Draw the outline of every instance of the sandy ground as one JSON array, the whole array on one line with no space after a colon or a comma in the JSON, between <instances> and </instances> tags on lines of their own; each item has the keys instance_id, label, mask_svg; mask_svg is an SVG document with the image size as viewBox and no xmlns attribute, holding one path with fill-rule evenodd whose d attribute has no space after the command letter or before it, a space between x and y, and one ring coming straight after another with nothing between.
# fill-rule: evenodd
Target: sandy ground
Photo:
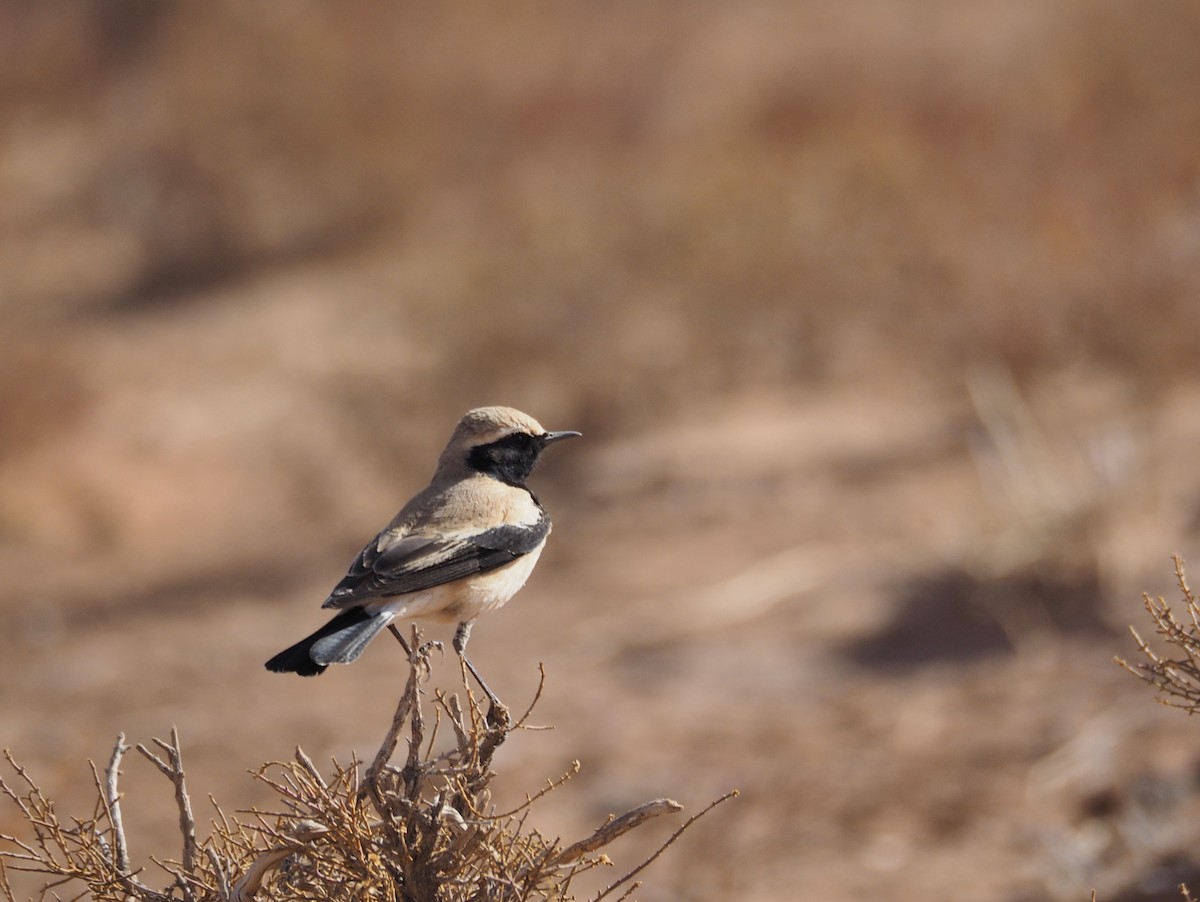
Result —
<instances>
[{"instance_id":1,"label":"sandy ground","mask_svg":"<svg viewBox=\"0 0 1200 902\"><path fill-rule=\"evenodd\" d=\"M496 758L502 806L581 761L581 774L535 809L541 831L571 839L647 798L673 796L692 813L733 787L742 794L699 822L647 872L640 900L1087 900L1166 900L1196 871L1198 728L1112 662L1136 652L1124 627L1145 624L1141 592L1176 597L1169 555L1193 550L1200 530L1200 371L1195 367L1196 113L1195 14L1181 4L1134 16L1119 5L929 4L903 15L884 3L843 11L749 3L740 11L678 7L611 20L596 10L482 21L465 14L238 10L122 15L84 4L72 15L14 6L0 175L5 354L0 366L0 605L4 618L0 737L65 811L91 811L88 760L105 761L117 732L144 743L178 726L202 824L209 792L229 811L272 802L247 771L302 746L316 762L370 755L385 732L406 671L389 642L313 681L268 674L261 662L321 622L320 603L359 548L426 479L455 419L470 405L505 402L586 438L553 450L533 481L556 526L535 576L511 605L476 625L471 657L516 708L547 678L534 720L554 729L515 735ZM126 817L137 859L173 854L174 810L163 778L134 756L125 761ZM621 841L617 864L633 864L678 826L677 817ZM434 685L460 686L452 658L435 660ZM21 828L0 805L0 832Z\"/></svg>"}]
</instances>

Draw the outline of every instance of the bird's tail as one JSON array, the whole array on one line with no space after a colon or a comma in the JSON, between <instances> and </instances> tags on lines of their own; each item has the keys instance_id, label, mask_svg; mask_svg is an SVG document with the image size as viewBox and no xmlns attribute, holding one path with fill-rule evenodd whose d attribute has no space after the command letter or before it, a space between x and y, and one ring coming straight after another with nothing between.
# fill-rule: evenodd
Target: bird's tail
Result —
<instances>
[{"instance_id":1,"label":"bird's tail","mask_svg":"<svg viewBox=\"0 0 1200 902\"><path fill-rule=\"evenodd\" d=\"M387 611L372 614L361 608L353 608L342 612L314 633L270 659L264 666L274 672L294 672L302 676L320 675L331 663L348 663L356 659L375 636L390 623L394 615Z\"/></svg>"}]
</instances>

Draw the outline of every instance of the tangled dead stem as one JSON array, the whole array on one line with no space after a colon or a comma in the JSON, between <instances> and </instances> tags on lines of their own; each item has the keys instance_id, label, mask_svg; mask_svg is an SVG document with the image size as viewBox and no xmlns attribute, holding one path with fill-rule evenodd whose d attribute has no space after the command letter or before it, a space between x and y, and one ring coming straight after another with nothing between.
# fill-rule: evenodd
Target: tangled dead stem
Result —
<instances>
[{"instance_id":1,"label":"tangled dead stem","mask_svg":"<svg viewBox=\"0 0 1200 902\"><path fill-rule=\"evenodd\" d=\"M31 834L26 838L0 834L0 896L17 899L7 871L18 870L43 874L40 899L144 900L148 902L268 902L272 900L396 900L400 902L450 902L454 900L570 900L575 876L611 862L601 850L616 838L659 815L683 809L671 799L656 799L609 820L586 838L565 846L527 823L534 804L568 780L580 766L547 783L510 812L497 812L490 799L493 754L512 732L524 729L542 688L515 724L502 707L484 713L468 690L465 710L458 696L435 691L431 700L422 685L428 678L427 656L433 643L422 645L414 628L409 675L390 728L369 766L355 758L324 776L300 747L292 760L265 764L253 775L278 793L281 811L251 810L228 816L212 798L215 815L208 838L198 837L177 734L135 748L173 783L182 847L180 860L150 860L170 880L163 889L151 888L145 868L133 868L123 826L118 781L123 756L131 749L120 734L103 774L91 764L98 800L89 817L62 819L31 775L5 750L14 778L0 781L0 790L16 805ZM626 898L640 885L632 879L704 813L735 795L734 790L690 818L651 855L592 896ZM449 750L434 752L434 742L443 723L454 733ZM391 761L406 731L409 747L402 766ZM427 737L427 714L431 707L434 717Z\"/></svg>"}]
</instances>

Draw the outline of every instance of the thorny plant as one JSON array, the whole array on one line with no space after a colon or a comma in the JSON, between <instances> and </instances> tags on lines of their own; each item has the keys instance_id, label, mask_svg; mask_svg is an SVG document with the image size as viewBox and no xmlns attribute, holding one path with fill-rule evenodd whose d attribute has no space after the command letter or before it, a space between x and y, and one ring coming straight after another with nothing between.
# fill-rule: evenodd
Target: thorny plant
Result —
<instances>
[{"instance_id":1,"label":"thorny plant","mask_svg":"<svg viewBox=\"0 0 1200 902\"><path fill-rule=\"evenodd\" d=\"M1179 654L1174 657L1165 657L1154 651L1134 627L1129 628L1145 660L1132 664L1117 657L1117 663L1158 690L1162 704L1185 709L1189 713L1200 713L1200 601L1187 583L1182 558L1173 556L1175 576L1184 604L1184 614L1182 620L1162 597L1153 598L1147 594L1143 594L1143 603L1163 641Z\"/></svg>"},{"instance_id":2,"label":"thorny plant","mask_svg":"<svg viewBox=\"0 0 1200 902\"><path fill-rule=\"evenodd\" d=\"M23 870L45 875L39 899L92 899L102 902L270 902L274 900L381 900L399 902L471 902L574 899L570 887L577 874L612 862L599 850L652 817L683 808L671 799L653 800L608 821L583 840L564 846L527 824L533 805L577 772L578 762L563 776L547 783L510 812L497 812L489 799L493 754L513 731L523 729L542 691L541 683L528 710L513 724L505 710L493 707L485 717L469 690L465 711L457 695L434 692L431 736L425 736L429 643L423 646L414 627L409 676L386 736L369 767L355 758L326 777L299 747L292 760L263 765L254 775L279 795L280 811L252 810L229 817L210 796L216 814L208 838L198 838L176 729L168 742L154 739L155 751L140 743L135 749L172 781L183 848L179 860L150 860L170 878L164 889L150 888L144 868L133 867L121 817L120 764L130 748L120 734L104 773L91 766L98 799L89 817L63 819L24 767L6 749L4 755L16 778L0 779L0 790L17 808L33 836L24 839L0 833L0 897L16 900L8 871ZM632 880L698 818L735 794L734 790L690 818L650 856L593 896L597 902L621 889L624 900L640 885ZM433 741L444 721L455 734L451 749L435 754ZM402 765L391 763L403 733L408 732L408 750Z\"/></svg>"}]
</instances>

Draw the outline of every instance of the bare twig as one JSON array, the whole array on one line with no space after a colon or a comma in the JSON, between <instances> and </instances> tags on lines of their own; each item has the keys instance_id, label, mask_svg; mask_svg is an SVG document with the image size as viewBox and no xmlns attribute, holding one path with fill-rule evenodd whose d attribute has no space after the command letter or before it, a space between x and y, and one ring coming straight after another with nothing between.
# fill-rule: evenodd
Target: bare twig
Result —
<instances>
[{"instance_id":1,"label":"bare twig","mask_svg":"<svg viewBox=\"0 0 1200 902\"><path fill-rule=\"evenodd\" d=\"M127 842L122 821L118 788L119 766L122 758L131 748L125 744L125 733L118 733L109 764L105 772L105 780L102 798L111 827L113 836L113 864L118 873L125 874L130 870Z\"/></svg>"},{"instance_id":2,"label":"bare twig","mask_svg":"<svg viewBox=\"0 0 1200 902\"><path fill-rule=\"evenodd\" d=\"M518 719L513 729L542 729L535 727L527 727L526 723L541 698L545 686L546 674L544 664L539 662L538 666L539 676L539 682L533 698L526 710Z\"/></svg>"},{"instance_id":3,"label":"bare twig","mask_svg":"<svg viewBox=\"0 0 1200 902\"><path fill-rule=\"evenodd\" d=\"M421 706L417 698L417 669L415 664L409 681L412 687L413 701L409 708L410 734L408 753L405 766L402 771L407 791L407 795L410 801L416 801L420 793L422 772L421 757L424 729L424 719Z\"/></svg>"},{"instance_id":4,"label":"bare twig","mask_svg":"<svg viewBox=\"0 0 1200 902\"><path fill-rule=\"evenodd\" d=\"M406 684L394 713L391 725L372 763L368 769L364 783L364 791L377 792L379 777L394 753L399 741L399 737L413 713L419 707L418 698L418 681L422 674L422 667L427 674L427 658L430 647L421 645L419 635L414 627L412 648L418 649L408 655L410 670ZM407 644L402 641L401 644L408 648Z\"/></svg>"},{"instance_id":5,"label":"bare twig","mask_svg":"<svg viewBox=\"0 0 1200 902\"><path fill-rule=\"evenodd\" d=\"M683 806L671 799L660 799L645 803L619 817L613 818L600 827L590 837L572 844L556 856L556 863L564 863L572 861L587 853L592 852L608 844L651 818L668 813L673 813L683 810Z\"/></svg>"},{"instance_id":6,"label":"bare twig","mask_svg":"<svg viewBox=\"0 0 1200 902\"><path fill-rule=\"evenodd\" d=\"M176 803L179 811L179 825L183 843L182 856L183 871L190 874L195 871L197 863L197 844L195 830L195 822L187 789L177 728L173 725L171 729L171 741L168 743L154 737L153 742L167 754L167 762L151 752L145 745L139 743L136 748L145 757L157 766L162 773L170 779L174 786ZM188 883L181 883L180 887L186 898L192 899L194 895Z\"/></svg>"},{"instance_id":7,"label":"bare twig","mask_svg":"<svg viewBox=\"0 0 1200 902\"><path fill-rule=\"evenodd\" d=\"M233 902L249 902L259 890L267 873L290 855L295 854L302 845L329 832L326 827L311 821L301 821L296 823L285 844L271 847L261 851L254 859L241 879L234 885L231 896Z\"/></svg>"},{"instance_id":8,"label":"bare twig","mask_svg":"<svg viewBox=\"0 0 1200 902\"><path fill-rule=\"evenodd\" d=\"M213 848L206 848L205 853L209 860L215 880L221 902L228 902L231 898L230 876L227 863Z\"/></svg>"},{"instance_id":9,"label":"bare twig","mask_svg":"<svg viewBox=\"0 0 1200 902\"><path fill-rule=\"evenodd\" d=\"M7 869L4 862L4 858L0 856L0 893L3 893L4 898L8 900L15 900L16 896L8 879Z\"/></svg>"},{"instance_id":10,"label":"bare twig","mask_svg":"<svg viewBox=\"0 0 1200 902\"><path fill-rule=\"evenodd\" d=\"M444 693L438 692L437 699L449 717L453 729L455 733L458 749L464 748L470 745L470 741L464 719L464 715L458 695L451 695L447 697Z\"/></svg>"},{"instance_id":11,"label":"bare twig","mask_svg":"<svg viewBox=\"0 0 1200 902\"><path fill-rule=\"evenodd\" d=\"M297 746L294 753L296 760L312 780L323 789L328 789L328 786L315 765L303 749Z\"/></svg>"},{"instance_id":12,"label":"bare twig","mask_svg":"<svg viewBox=\"0 0 1200 902\"><path fill-rule=\"evenodd\" d=\"M527 809L540 798L561 786L580 772L581 766L579 760L574 760L571 765L570 769L556 779L546 779L546 785L531 795L527 793L525 801L512 810L505 814L491 815L478 814L478 816L498 820L510 818Z\"/></svg>"},{"instance_id":13,"label":"bare twig","mask_svg":"<svg viewBox=\"0 0 1200 902\"><path fill-rule=\"evenodd\" d=\"M643 870L664 852L688 829L698 820L718 805L739 795L738 790L732 790L709 804L701 811L691 817L664 842L657 850L640 864L605 889L593 898L592 902L598 902L618 887Z\"/></svg>"}]
</instances>

